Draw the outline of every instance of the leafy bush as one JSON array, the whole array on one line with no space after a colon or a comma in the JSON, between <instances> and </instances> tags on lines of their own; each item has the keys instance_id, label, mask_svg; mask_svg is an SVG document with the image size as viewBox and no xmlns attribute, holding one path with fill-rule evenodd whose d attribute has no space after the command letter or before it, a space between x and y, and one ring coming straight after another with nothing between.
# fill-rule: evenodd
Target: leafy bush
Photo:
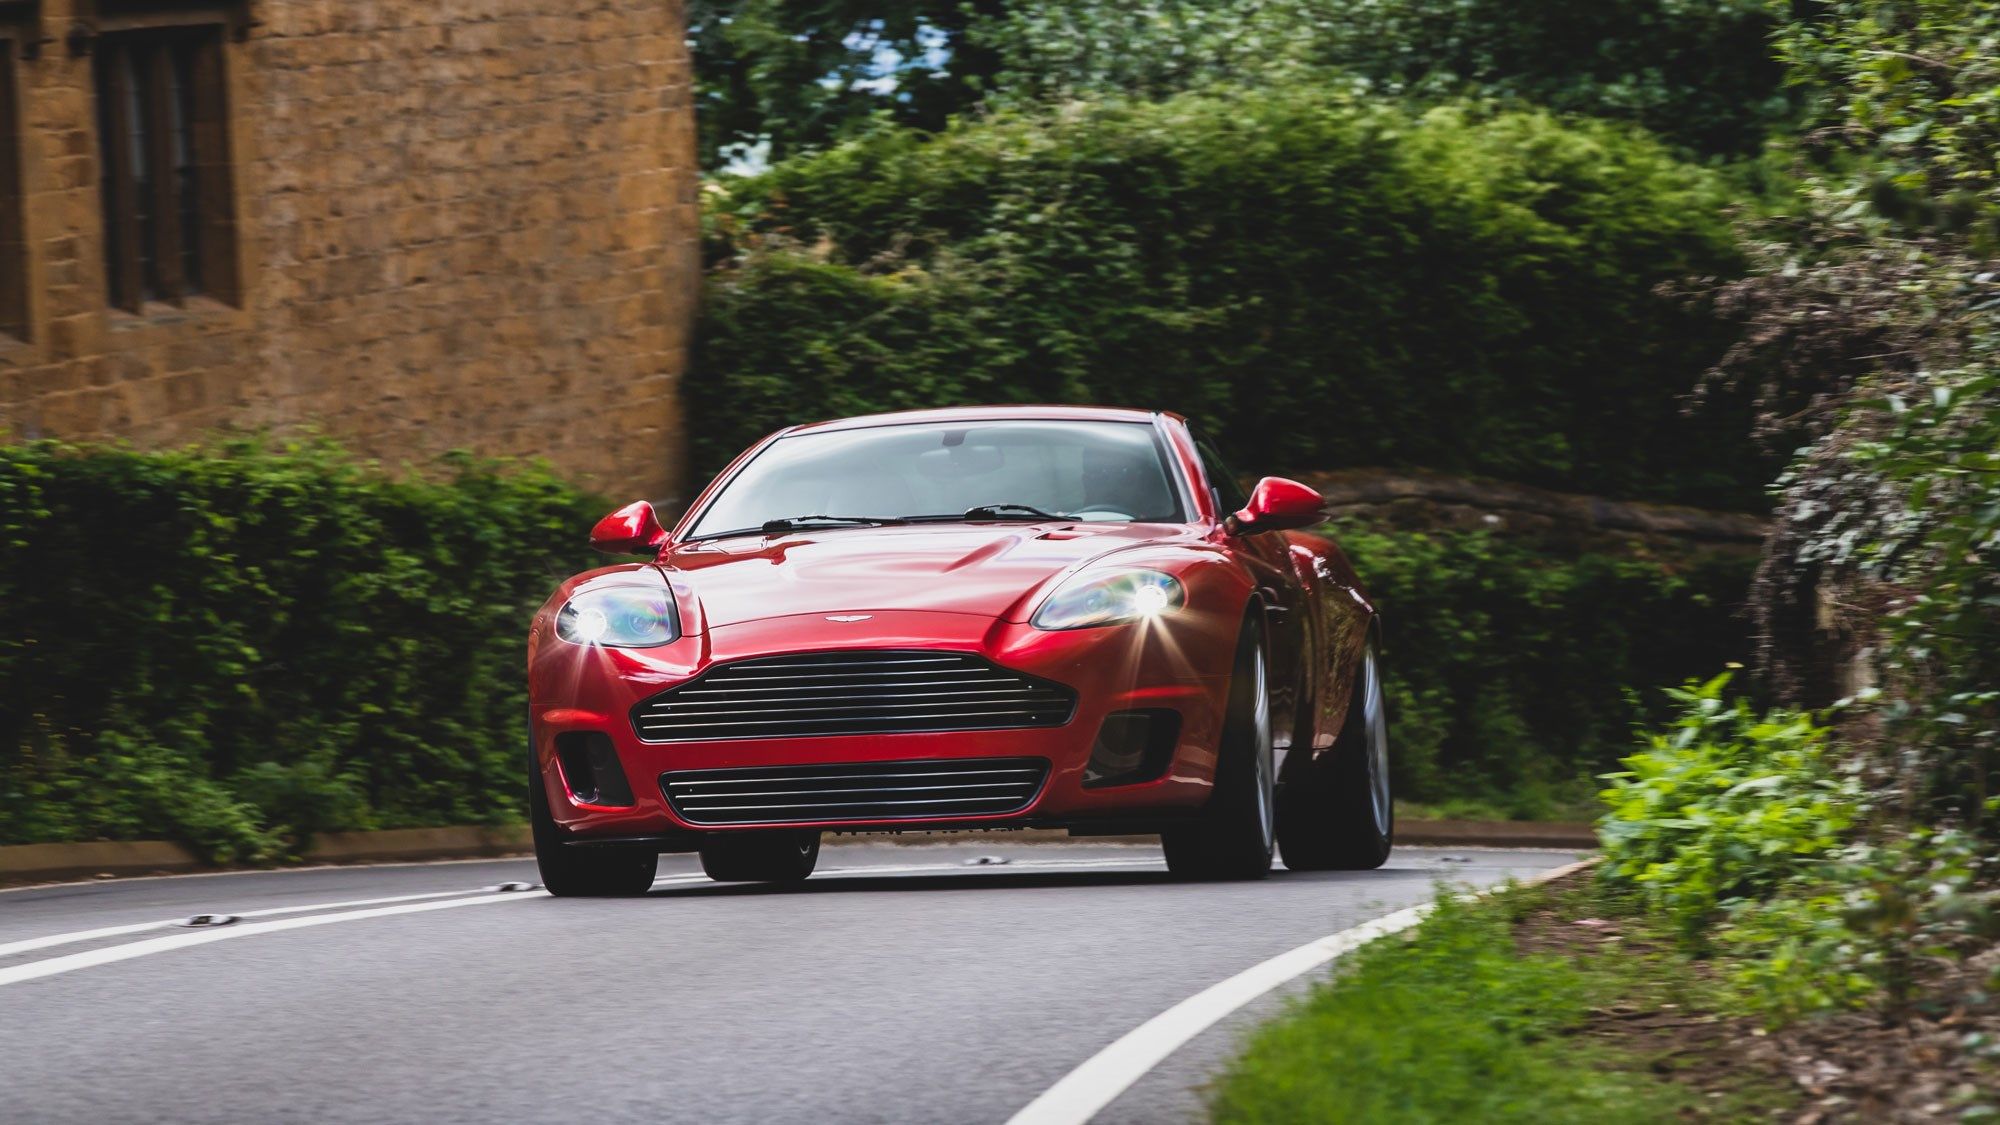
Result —
<instances>
[{"instance_id":1,"label":"leafy bush","mask_svg":"<svg viewBox=\"0 0 2000 1125\"><path fill-rule=\"evenodd\" d=\"M1989 887L2000 866L1975 835L1956 828L1920 828L1884 842L1858 841L1834 853L1827 864L1805 868L1771 897L1734 903L1717 940L1738 954L1730 974L1748 1005L1777 1023L1822 1009L1857 1006L1879 996L1886 1015L1905 1015L1927 967L1947 963L2000 937L2000 894Z\"/></svg>"},{"instance_id":2,"label":"leafy bush","mask_svg":"<svg viewBox=\"0 0 2000 1125\"><path fill-rule=\"evenodd\" d=\"M1155 105L1088 105L958 126L932 140L888 131L729 184L709 198L711 277L688 396L691 414L710 421L692 439L697 466L712 468L754 437L783 424L862 409L967 401L1088 401L1160 406L1190 414L1247 468L1415 465L1611 494L1757 507L1764 465L1741 437L1748 420L1721 406L1690 420L1680 406L1691 376L1720 348L1722 326L1653 293L1664 279L1733 270L1722 181L1633 132L1539 115L1442 108L1420 114L1298 87L1286 91L1189 94Z\"/></svg>"},{"instance_id":3,"label":"leafy bush","mask_svg":"<svg viewBox=\"0 0 2000 1125\"><path fill-rule=\"evenodd\" d=\"M1603 877L1635 888L1644 904L1672 919L1690 940L1698 939L1726 905L1769 894L1828 855L1860 816L1861 793L1855 779L1837 773L1826 751L1827 729L1808 714L1776 708L1759 716L1745 700L1724 698L1730 674L1667 692L1683 709L1666 731L1647 735L1647 749L1624 759L1627 771L1608 775L1603 800L1609 808L1599 823L1605 857Z\"/></svg>"},{"instance_id":4,"label":"leafy bush","mask_svg":"<svg viewBox=\"0 0 2000 1125\"><path fill-rule=\"evenodd\" d=\"M1669 693L1683 708L1668 730L1648 735L1648 749L1626 759L1629 771L1611 775L1599 828L1605 855L1603 881L1633 892L1642 906L1670 920L1692 947L1729 954L1725 969L1744 1006L1780 1023L1822 1009L1851 1007L1878 1000L1886 1015L1905 1015L1927 969L1973 951L2000 935L2000 892L1991 889L2000 863L1978 836L1959 827L1900 826L1880 793L1864 788L1857 768L1842 768L1829 745L1830 729L1807 713L1779 708L1758 716L1746 701L1726 697L1727 675Z\"/></svg>"},{"instance_id":5,"label":"leafy bush","mask_svg":"<svg viewBox=\"0 0 2000 1125\"><path fill-rule=\"evenodd\" d=\"M583 564L580 531L598 508L540 468L510 470L454 457L439 480L392 479L321 444L277 449L251 442L159 453L38 443L0 447L0 841L172 837L220 860L280 855L317 830L507 822L518 818L525 710L522 646L528 616L557 578Z\"/></svg>"},{"instance_id":6,"label":"leafy bush","mask_svg":"<svg viewBox=\"0 0 2000 1125\"><path fill-rule=\"evenodd\" d=\"M1353 561L1382 612L1386 634L1385 686L1391 701L1398 795L1423 802L1474 801L1519 816L1563 815L1589 799L1587 777L1610 767L1629 748L1632 723L1649 712L1632 702L1628 686L1677 679L1745 655L1748 640L1734 613L1748 580L1750 559L1690 549L1576 552L1499 536L1485 530L1414 533L1347 522L1328 529Z\"/></svg>"}]
</instances>

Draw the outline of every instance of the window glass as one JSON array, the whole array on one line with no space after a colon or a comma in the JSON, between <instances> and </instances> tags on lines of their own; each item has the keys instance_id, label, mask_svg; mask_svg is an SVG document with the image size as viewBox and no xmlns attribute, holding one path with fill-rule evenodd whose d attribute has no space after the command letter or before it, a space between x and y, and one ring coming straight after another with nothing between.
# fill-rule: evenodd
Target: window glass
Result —
<instances>
[{"instance_id":1,"label":"window glass","mask_svg":"<svg viewBox=\"0 0 2000 1125\"><path fill-rule=\"evenodd\" d=\"M1219 517L1240 511L1247 503L1247 496L1243 491L1239 479L1205 438L1196 435L1197 452L1210 485L1211 497Z\"/></svg>"},{"instance_id":2,"label":"window glass","mask_svg":"<svg viewBox=\"0 0 2000 1125\"><path fill-rule=\"evenodd\" d=\"M797 434L775 441L746 466L701 516L691 532L694 537L754 529L771 520L809 515L891 518L918 517L958 518L971 507L1001 504L1026 505L1070 518L1104 521L1176 522L1184 519L1154 427L1145 423L1034 421L993 421L888 426Z\"/></svg>"},{"instance_id":3,"label":"window glass","mask_svg":"<svg viewBox=\"0 0 2000 1125\"><path fill-rule=\"evenodd\" d=\"M222 139L221 28L215 24L106 32L94 43L93 56L107 286L112 305L136 312L148 301L180 302L186 297L211 291L226 272L228 231L213 220L227 214L227 186L211 170L227 165Z\"/></svg>"},{"instance_id":4,"label":"window glass","mask_svg":"<svg viewBox=\"0 0 2000 1125\"><path fill-rule=\"evenodd\" d=\"M27 290L28 254L23 220L20 169L21 142L15 58L17 38L0 37L0 332L24 339L28 336L27 313ZM11 29L24 36L32 33L32 28Z\"/></svg>"}]
</instances>

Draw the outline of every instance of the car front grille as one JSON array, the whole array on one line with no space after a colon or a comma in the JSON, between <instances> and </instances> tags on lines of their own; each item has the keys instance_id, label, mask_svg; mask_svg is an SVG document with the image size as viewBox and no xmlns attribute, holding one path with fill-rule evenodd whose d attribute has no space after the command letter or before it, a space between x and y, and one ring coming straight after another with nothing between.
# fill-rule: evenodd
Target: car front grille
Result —
<instances>
[{"instance_id":1,"label":"car front grille","mask_svg":"<svg viewBox=\"0 0 2000 1125\"><path fill-rule=\"evenodd\" d=\"M643 742L664 742L804 736L865 735L1059 726L1069 721L1077 697L1069 688L1001 668L975 655L954 652L865 650L758 658L716 666L692 681L644 699L632 711L634 730Z\"/></svg>"},{"instance_id":2,"label":"car front grille","mask_svg":"<svg viewBox=\"0 0 2000 1125\"><path fill-rule=\"evenodd\" d=\"M973 758L963 759L767 767L671 772L661 776L661 788L675 813L695 825L781 824L835 821L926 820L1009 814L1026 808L1037 796L1049 771L1049 761L1038 758Z\"/></svg>"}]
</instances>

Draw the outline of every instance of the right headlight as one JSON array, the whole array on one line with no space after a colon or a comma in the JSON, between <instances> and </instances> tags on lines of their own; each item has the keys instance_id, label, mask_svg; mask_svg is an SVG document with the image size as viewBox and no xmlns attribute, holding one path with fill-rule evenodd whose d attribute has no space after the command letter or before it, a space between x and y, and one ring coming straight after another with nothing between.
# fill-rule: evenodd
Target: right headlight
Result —
<instances>
[{"instance_id":1,"label":"right headlight","mask_svg":"<svg viewBox=\"0 0 2000 1125\"><path fill-rule=\"evenodd\" d=\"M640 648L664 645L680 638L677 610L670 591L663 587L643 586L611 586L578 593L562 606L556 617L555 628L558 638L574 644Z\"/></svg>"},{"instance_id":2,"label":"right headlight","mask_svg":"<svg viewBox=\"0 0 2000 1125\"><path fill-rule=\"evenodd\" d=\"M1082 572L1065 581L1046 599L1031 618L1031 625L1046 630L1062 630L1117 624L1154 618L1179 610L1186 602L1183 585L1169 574L1151 570L1130 570L1110 573Z\"/></svg>"}]
</instances>

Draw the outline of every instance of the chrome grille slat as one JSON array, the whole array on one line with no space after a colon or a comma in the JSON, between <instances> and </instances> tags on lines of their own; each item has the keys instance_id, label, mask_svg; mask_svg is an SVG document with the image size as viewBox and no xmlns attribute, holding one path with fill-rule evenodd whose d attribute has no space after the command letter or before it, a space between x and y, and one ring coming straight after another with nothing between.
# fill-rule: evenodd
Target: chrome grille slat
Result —
<instances>
[{"instance_id":1,"label":"chrome grille slat","mask_svg":"<svg viewBox=\"0 0 2000 1125\"><path fill-rule=\"evenodd\" d=\"M821 685L791 688L775 687L705 688L686 688L679 690L681 695L702 695L715 694L734 695L746 693L797 692L823 693L819 695L792 695L787 698L849 698L856 691L878 692L880 698L901 694L928 694L923 692L913 693L901 693L887 690L893 688L918 687L954 687L960 685L992 686L1006 682L998 678L927 680L922 684L859 685L847 688ZM829 690L839 694L825 695Z\"/></svg>"},{"instance_id":2,"label":"chrome grille slat","mask_svg":"<svg viewBox=\"0 0 2000 1125\"><path fill-rule=\"evenodd\" d=\"M910 772L813 775L809 780L816 781L874 780L936 777L936 772ZM971 769L950 771L954 778L980 776L1039 774L1039 769L1025 767L1008 769ZM687 779L678 784L704 787L769 783L761 778L727 779L721 780L707 779L693 780L692 775L682 774ZM735 790L722 790L721 793L731 793Z\"/></svg>"},{"instance_id":3,"label":"chrome grille slat","mask_svg":"<svg viewBox=\"0 0 2000 1125\"><path fill-rule=\"evenodd\" d=\"M926 819L1002 815L1027 808L1041 791L1050 768L1047 760L1031 758L967 759L763 767L674 772L661 775L661 790L678 816L697 826Z\"/></svg>"},{"instance_id":4,"label":"chrome grille slat","mask_svg":"<svg viewBox=\"0 0 2000 1125\"><path fill-rule=\"evenodd\" d=\"M918 692L883 695L865 695L817 696L809 699L790 697L775 702L795 706L801 710L844 709L873 706L885 700L911 700L915 702L890 704L894 706L942 706L963 699L975 702L994 695L1019 695L1018 689L994 688L976 691L954 690L931 693ZM675 702L670 705L677 713L718 713L692 709L723 707L743 707L743 701L721 699ZM1037 693L1037 698L1059 698L1056 693ZM840 700L845 702L827 704L822 700ZM760 710L768 702L759 700Z\"/></svg>"},{"instance_id":5,"label":"chrome grille slat","mask_svg":"<svg viewBox=\"0 0 2000 1125\"><path fill-rule=\"evenodd\" d=\"M1059 726L1070 720L1076 697L1070 688L1002 668L972 653L913 650L860 650L759 658L718 665L685 684L655 694L633 707L632 724L640 739L650 742L912 733Z\"/></svg>"},{"instance_id":6,"label":"chrome grille slat","mask_svg":"<svg viewBox=\"0 0 2000 1125\"><path fill-rule=\"evenodd\" d=\"M871 787L812 790L811 789L761 790L726 790L714 793L685 794L686 799L727 797L731 799L753 797L810 796L832 794L880 793L879 789ZM983 783L915 786L903 787L898 791L910 793L954 791L976 789L1012 789L1014 784L1007 782L987 782Z\"/></svg>"},{"instance_id":7,"label":"chrome grille slat","mask_svg":"<svg viewBox=\"0 0 2000 1125\"><path fill-rule=\"evenodd\" d=\"M1011 804L1019 802L1019 794L933 798L911 797L883 797L878 795L866 800L838 800L749 804L703 804L696 812L716 812L750 810L819 810L847 806L886 807L956 805L998 802Z\"/></svg>"},{"instance_id":8,"label":"chrome grille slat","mask_svg":"<svg viewBox=\"0 0 2000 1125\"><path fill-rule=\"evenodd\" d=\"M956 658L950 654L918 655L893 657L850 659L842 661L843 666L880 666L918 664L940 664L953 662ZM768 662L761 662L760 667L766 670L780 670L790 668L824 668L824 663L811 661L795 662Z\"/></svg>"},{"instance_id":9,"label":"chrome grille slat","mask_svg":"<svg viewBox=\"0 0 2000 1125\"><path fill-rule=\"evenodd\" d=\"M891 703L887 705L871 705L867 703L840 703L785 709L793 720L812 715L823 715L829 719L846 719L845 711L865 711L871 715L920 715L939 707L993 707L1000 704L1000 711L1037 711L1025 705L1010 705L1003 699L941 699L932 703ZM732 715L770 715L770 711L761 707L747 711L686 711L674 706L673 717L695 721L710 719L727 719Z\"/></svg>"},{"instance_id":10,"label":"chrome grille slat","mask_svg":"<svg viewBox=\"0 0 2000 1125\"><path fill-rule=\"evenodd\" d=\"M767 682L776 680L819 681L834 679L873 679L891 677L933 676L935 672L931 669L875 669L864 666L862 670L865 675L849 670L830 672L784 673L773 675L747 675L739 678L745 682Z\"/></svg>"},{"instance_id":11,"label":"chrome grille slat","mask_svg":"<svg viewBox=\"0 0 2000 1125\"><path fill-rule=\"evenodd\" d=\"M828 773L811 777L807 781L883 781L905 777L939 777L934 773L925 770L924 773ZM768 781L756 777L719 781L712 779L694 779L694 775L679 775L687 781L678 781L677 785L699 785L704 788L719 785L768 785ZM954 769L951 777L996 777L1026 773L1039 776L1042 771L1025 769ZM735 789L723 789L716 797L733 793Z\"/></svg>"},{"instance_id":12,"label":"chrome grille slat","mask_svg":"<svg viewBox=\"0 0 2000 1125\"><path fill-rule=\"evenodd\" d=\"M1004 711L958 712L950 717L955 721L949 726L910 726L898 731L888 732L872 728L881 721L875 717L859 716L819 718L738 720L687 724L683 726L653 725L645 729L653 731L668 730L679 732L672 738L653 738L649 741L680 741L701 740L693 731L724 731L731 728L768 726L772 737L794 736L817 733L832 735L863 733L905 733L915 731L968 729L966 721L999 718L1027 718L1031 712L1015 709ZM1034 724L1020 723L987 723L988 727L1025 726ZM757 733L739 731L730 737L763 737ZM824 730L798 730L800 724L824 726ZM870 729L854 730L857 725Z\"/></svg>"}]
</instances>

